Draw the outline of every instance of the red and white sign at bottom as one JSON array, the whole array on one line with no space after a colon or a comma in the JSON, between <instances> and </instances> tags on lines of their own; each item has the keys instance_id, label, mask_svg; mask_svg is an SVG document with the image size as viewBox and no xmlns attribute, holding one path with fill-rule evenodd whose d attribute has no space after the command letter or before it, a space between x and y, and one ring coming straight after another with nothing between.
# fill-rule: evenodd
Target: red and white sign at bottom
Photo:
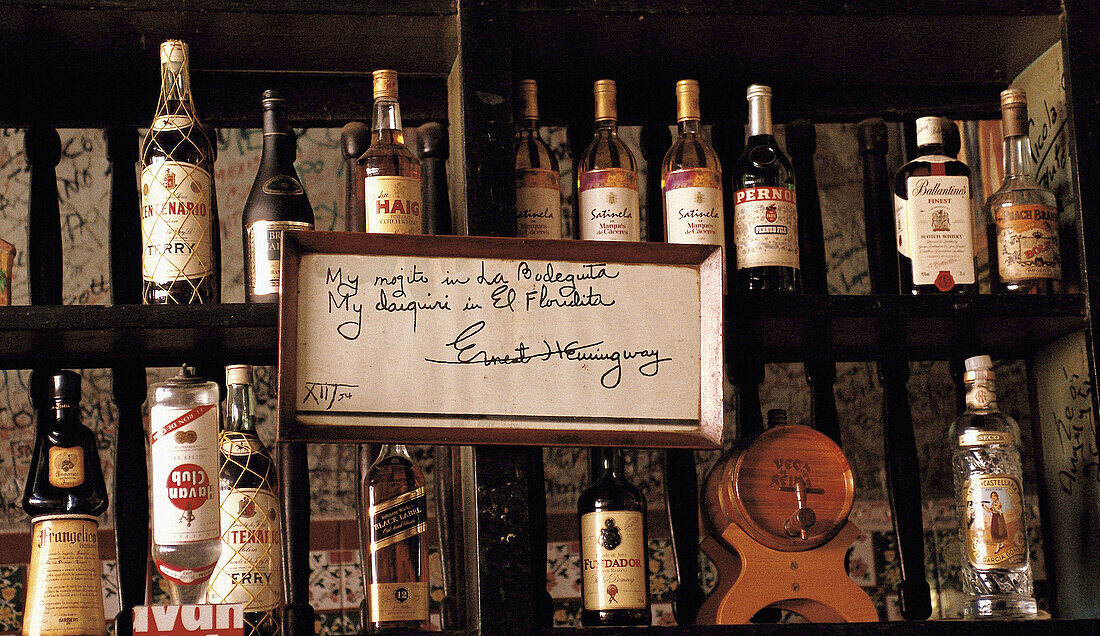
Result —
<instances>
[{"instance_id":1,"label":"red and white sign at bottom","mask_svg":"<svg viewBox=\"0 0 1100 636\"><path fill-rule=\"evenodd\" d=\"M134 623L133 634L146 634L152 636L243 636L243 604L222 604L220 605L194 605L138 606L133 609Z\"/></svg>"}]
</instances>

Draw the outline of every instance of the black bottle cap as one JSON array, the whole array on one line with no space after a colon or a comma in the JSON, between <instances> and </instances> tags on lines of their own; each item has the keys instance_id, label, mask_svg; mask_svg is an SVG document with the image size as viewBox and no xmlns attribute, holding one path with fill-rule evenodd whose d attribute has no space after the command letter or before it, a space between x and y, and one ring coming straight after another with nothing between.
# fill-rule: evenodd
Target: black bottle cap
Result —
<instances>
[{"instance_id":1,"label":"black bottle cap","mask_svg":"<svg viewBox=\"0 0 1100 636\"><path fill-rule=\"evenodd\" d=\"M279 92L273 89L268 89L263 92L262 97L262 103L265 109L266 108L281 106L285 101Z\"/></svg>"},{"instance_id":2,"label":"black bottle cap","mask_svg":"<svg viewBox=\"0 0 1100 636\"><path fill-rule=\"evenodd\" d=\"M50 400L55 403L55 407L59 403L69 407L78 407L81 395L81 376L73 371L65 370L61 370L51 375L50 382Z\"/></svg>"}]
</instances>

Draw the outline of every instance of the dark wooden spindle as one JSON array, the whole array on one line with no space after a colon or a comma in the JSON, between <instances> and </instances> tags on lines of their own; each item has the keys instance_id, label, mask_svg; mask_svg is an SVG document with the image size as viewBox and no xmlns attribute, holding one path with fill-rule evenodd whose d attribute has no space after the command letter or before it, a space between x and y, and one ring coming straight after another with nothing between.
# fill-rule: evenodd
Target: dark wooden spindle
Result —
<instances>
[{"instance_id":1,"label":"dark wooden spindle","mask_svg":"<svg viewBox=\"0 0 1100 636\"><path fill-rule=\"evenodd\" d=\"M28 281L32 305L62 305L62 254L61 231L56 171L61 154L60 139L56 129L46 126L34 125L26 130L24 138L24 149L30 175L29 204L28 259Z\"/></svg>"},{"instance_id":2,"label":"dark wooden spindle","mask_svg":"<svg viewBox=\"0 0 1100 636\"><path fill-rule=\"evenodd\" d=\"M314 611L309 603L310 495L306 442L281 442L279 446L280 477L284 486L282 499L284 531L283 536L285 587L287 603L284 614L283 627L285 634L312 634L314 630Z\"/></svg>"},{"instance_id":3,"label":"dark wooden spindle","mask_svg":"<svg viewBox=\"0 0 1100 636\"><path fill-rule=\"evenodd\" d=\"M364 185L359 177L357 159L368 149L370 142L370 130L368 126L360 122L350 122L341 128L341 148L344 160L345 182L345 221L344 230L349 231L365 231L365 215L357 212L363 210L363 191Z\"/></svg>"},{"instance_id":4,"label":"dark wooden spindle","mask_svg":"<svg viewBox=\"0 0 1100 636\"><path fill-rule=\"evenodd\" d=\"M671 135L667 123L653 122L643 125L641 133L641 149L647 165L647 175L645 187L647 213L646 234L647 240L657 242L665 240L664 210L663 193L661 189L661 166L665 154L671 144Z\"/></svg>"},{"instance_id":5,"label":"dark wooden spindle","mask_svg":"<svg viewBox=\"0 0 1100 636\"><path fill-rule=\"evenodd\" d=\"M430 122L419 127L419 151L421 162L422 191L426 218L426 233L433 235L448 235L452 233L452 224L446 167L446 162L449 156L449 141L446 123Z\"/></svg>"},{"instance_id":6,"label":"dark wooden spindle","mask_svg":"<svg viewBox=\"0 0 1100 636\"><path fill-rule=\"evenodd\" d=\"M885 122L879 118L863 120L858 126L858 142L863 176L864 216L870 279L873 292L879 294L894 294L899 289L895 218L893 212L893 195L886 160L888 134Z\"/></svg>"},{"instance_id":7,"label":"dark wooden spindle","mask_svg":"<svg viewBox=\"0 0 1100 636\"><path fill-rule=\"evenodd\" d=\"M463 629L465 622L461 613L465 606L461 600L465 595L458 592L464 581L457 570L461 552L461 533L456 520L455 512L459 494L454 492L452 475L454 468L453 448L448 445L435 445L434 450L434 482L436 493L436 517L441 550L443 598L441 602L441 627L445 630Z\"/></svg>"}]
</instances>

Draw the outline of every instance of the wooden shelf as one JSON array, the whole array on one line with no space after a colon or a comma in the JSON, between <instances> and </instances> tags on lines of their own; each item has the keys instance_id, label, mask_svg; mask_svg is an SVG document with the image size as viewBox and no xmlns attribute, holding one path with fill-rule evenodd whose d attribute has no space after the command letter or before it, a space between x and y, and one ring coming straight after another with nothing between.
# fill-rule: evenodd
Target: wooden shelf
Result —
<instances>
[{"instance_id":1,"label":"wooden shelf","mask_svg":"<svg viewBox=\"0 0 1100 636\"><path fill-rule=\"evenodd\" d=\"M992 628L984 624L980 626L971 621L953 620L929 621L829 624L815 623L743 625L731 626L698 626L627 628L548 629L543 632L546 636L559 636L668 635L717 636L722 635L767 636L780 636L796 633L802 636L860 636L864 635L905 636L935 635L940 636L970 635ZM1100 628L1100 619L1074 620L996 621L995 632L1005 636L1043 636L1054 633L1096 633Z\"/></svg>"},{"instance_id":2,"label":"wooden shelf","mask_svg":"<svg viewBox=\"0 0 1100 636\"><path fill-rule=\"evenodd\" d=\"M663 0L517 0L516 9L520 12L597 11L636 14L770 15L968 15L987 16L1010 15L1058 15L1061 11L1061 2L1057 0L971 0L961 3L956 0L924 0L917 2L902 0L681 0L674 2Z\"/></svg>"}]
</instances>

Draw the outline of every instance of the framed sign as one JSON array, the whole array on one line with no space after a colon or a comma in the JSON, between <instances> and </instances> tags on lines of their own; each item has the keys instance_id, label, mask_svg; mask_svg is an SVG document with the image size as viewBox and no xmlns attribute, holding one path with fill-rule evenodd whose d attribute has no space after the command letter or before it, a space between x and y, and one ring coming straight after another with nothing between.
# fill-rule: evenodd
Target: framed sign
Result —
<instances>
[{"instance_id":1,"label":"framed sign","mask_svg":"<svg viewBox=\"0 0 1100 636\"><path fill-rule=\"evenodd\" d=\"M722 378L722 266L720 249L710 246L292 231L284 233L279 330L278 404L280 440L470 444L581 445L718 448L723 427Z\"/></svg>"}]
</instances>

